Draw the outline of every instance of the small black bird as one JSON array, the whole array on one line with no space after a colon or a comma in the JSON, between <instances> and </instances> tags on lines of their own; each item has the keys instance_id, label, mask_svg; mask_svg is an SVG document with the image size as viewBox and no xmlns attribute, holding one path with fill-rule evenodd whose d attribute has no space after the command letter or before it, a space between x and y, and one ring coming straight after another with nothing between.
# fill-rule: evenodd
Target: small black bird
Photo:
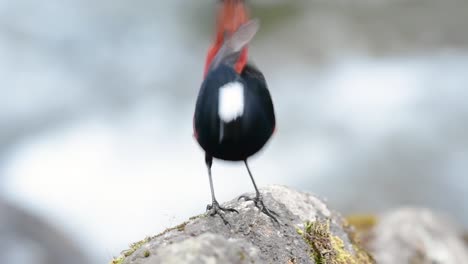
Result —
<instances>
[{"instance_id":1,"label":"small black bird","mask_svg":"<svg viewBox=\"0 0 468 264\"><path fill-rule=\"evenodd\" d=\"M212 199L212 204L207 206L207 210L211 210L211 215L219 215L224 219L221 211L238 212L233 209L221 207L215 197L211 173L211 169L213 158L231 161L243 161L250 176L257 195L253 199L242 195L239 199L253 200L256 207L276 221L275 213L265 207L247 162L248 158L258 152L267 142L275 130L275 117L273 103L263 74L255 67L247 62L248 45L258 30L259 26L258 20L248 20L248 16L244 1L240 0L223 0L218 14L217 33L216 41L209 50L205 68L205 77L200 89L196 104L194 119L194 135L206 154L205 159L208 170Z\"/></svg>"}]
</instances>

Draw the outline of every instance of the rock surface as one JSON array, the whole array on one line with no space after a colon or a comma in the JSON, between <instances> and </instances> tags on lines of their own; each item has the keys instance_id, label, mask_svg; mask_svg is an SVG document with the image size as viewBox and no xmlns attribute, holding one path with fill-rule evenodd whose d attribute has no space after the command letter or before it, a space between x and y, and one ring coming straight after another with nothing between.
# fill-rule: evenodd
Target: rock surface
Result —
<instances>
[{"instance_id":1,"label":"rock surface","mask_svg":"<svg viewBox=\"0 0 468 264\"><path fill-rule=\"evenodd\" d=\"M468 249L464 243L462 230L454 223L444 216L427 209L419 208L402 208L386 213L380 217L376 225L371 231L369 241L366 243L373 254L378 263L385 264L403 263L420 264L430 264L434 263L443 264L455 264L468 263Z\"/></svg>"},{"instance_id":2,"label":"rock surface","mask_svg":"<svg viewBox=\"0 0 468 264\"><path fill-rule=\"evenodd\" d=\"M192 218L183 224L167 230L158 235L133 244L131 249L123 252L119 258L114 259L111 263L121 264L186 263L315 263L328 263L339 264L343 263L358 264L375 263L371 257L355 242L353 233L340 215L330 210L324 202L312 195L281 186L271 186L261 190L266 206L278 214L279 225L257 209L251 201L239 201L235 199L223 205L238 210L240 214L232 213L225 214L225 218L229 224L225 224L219 216L200 215Z\"/></svg>"}]
</instances>

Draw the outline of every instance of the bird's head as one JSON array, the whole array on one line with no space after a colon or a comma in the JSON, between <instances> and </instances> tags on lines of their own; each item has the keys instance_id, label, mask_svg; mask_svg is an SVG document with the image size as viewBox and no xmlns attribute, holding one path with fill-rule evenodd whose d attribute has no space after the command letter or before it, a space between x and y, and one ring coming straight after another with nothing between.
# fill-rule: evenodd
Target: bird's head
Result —
<instances>
[{"instance_id":1,"label":"bird's head","mask_svg":"<svg viewBox=\"0 0 468 264\"><path fill-rule=\"evenodd\" d=\"M247 8L243 0L220 0L220 2L217 10L216 33L214 42L210 47L206 59L204 74L206 76L216 63L219 63L229 57L230 61L237 72L240 74L247 63L248 55L248 51L247 44L253 37L258 29L258 21L249 21L249 16ZM236 47L225 47L230 45Z\"/></svg>"}]
</instances>

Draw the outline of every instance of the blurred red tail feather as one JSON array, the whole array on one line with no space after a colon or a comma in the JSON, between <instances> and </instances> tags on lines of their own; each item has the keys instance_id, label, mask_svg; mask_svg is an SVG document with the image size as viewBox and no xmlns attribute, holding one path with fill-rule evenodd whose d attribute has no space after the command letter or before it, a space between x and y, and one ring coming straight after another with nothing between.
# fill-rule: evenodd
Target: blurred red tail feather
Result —
<instances>
[{"instance_id":1,"label":"blurred red tail feather","mask_svg":"<svg viewBox=\"0 0 468 264\"><path fill-rule=\"evenodd\" d=\"M218 8L217 13L216 36L214 44L210 48L207 55L204 74L206 75L209 69L211 63L214 58L221 47L224 41L225 36L228 36L238 30L238 28L249 20L249 16L247 8L244 0L222 0L221 6ZM246 48L244 48L238 61L235 66L236 71L240 73L243 69L247 61L248 53Z\"/></svg>"},{"instance_id":2,"label":"blurred red tail feather","mask_svg":"<svg viewBox=\"0 0 468 264\"><path fill-rule=\"evenodd\" d=\"M243 24L247 22L249 18L247 9L243 0L224 0L221 7L218 9L217 20L217 31L216 42L222 42L224 37L224 33L231 34L234 32Z\"/></svg>"}]
</instances>

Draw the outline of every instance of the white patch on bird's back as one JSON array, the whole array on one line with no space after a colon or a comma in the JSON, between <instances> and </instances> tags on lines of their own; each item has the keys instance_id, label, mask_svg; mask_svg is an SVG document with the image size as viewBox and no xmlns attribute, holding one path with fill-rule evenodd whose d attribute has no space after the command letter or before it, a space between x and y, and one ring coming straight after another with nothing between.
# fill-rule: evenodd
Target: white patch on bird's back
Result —
<instances>
[{"instance_id":1,"label":"white patch on bird's back","mask_svg":"<svg viewBox=\"0 0 468 264\"><path fill-rule=\"evenodd\" d=\"M244 87L242 83L238 82L231 82L224 85L219 89L218 114L221 120L228 123L243 115L244 109Z\"/></svg>"}]
</instances>

